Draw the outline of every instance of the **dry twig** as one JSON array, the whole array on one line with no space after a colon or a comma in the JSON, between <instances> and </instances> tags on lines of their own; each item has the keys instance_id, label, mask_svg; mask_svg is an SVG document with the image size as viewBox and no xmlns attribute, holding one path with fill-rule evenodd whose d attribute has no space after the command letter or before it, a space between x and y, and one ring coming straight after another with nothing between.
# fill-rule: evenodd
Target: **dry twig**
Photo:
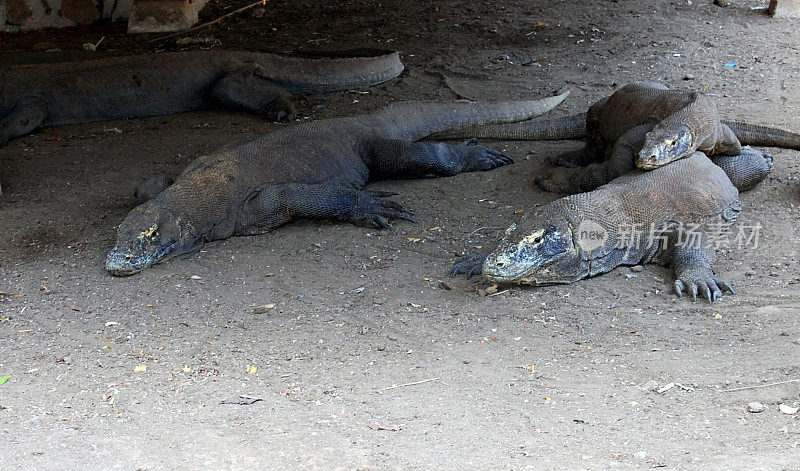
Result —
<instances>
[{"instance_id":1,"label":"dry twig","mask_svg":"<svg viewBox=\"0 0 800 471\"><path fill-rule=\"evenodd\" d=\"M440 380L439 376L434 378L431 378L423 380L407 383L397 385L397 384L381 389L380 391L386 391L400 388L410 386L417 385L429 382L436 381Z\"/></svg>"}]
</instances>

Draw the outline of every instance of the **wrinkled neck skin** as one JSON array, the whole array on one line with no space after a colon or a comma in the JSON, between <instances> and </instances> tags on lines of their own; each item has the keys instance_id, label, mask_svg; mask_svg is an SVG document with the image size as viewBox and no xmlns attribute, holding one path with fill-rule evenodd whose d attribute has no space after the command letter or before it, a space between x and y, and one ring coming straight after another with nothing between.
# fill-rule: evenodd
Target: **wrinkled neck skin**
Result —
<instances>
[{"instance_id":1,"label":"wrinkled neck skin","mask_svg":"<svg viewBox=\"0 0 800 471\"><path fill-rule=\"evenodd\" d=\"M177 256L196 252L203 245L203 237L197 233L191 223L180 216L161 208L153 206L152 201L143 204L131 211L119 228L116 245L108 254L106 268L113 276L129 276L148 268L157 262Z\"/></svg>"}]
</instances>

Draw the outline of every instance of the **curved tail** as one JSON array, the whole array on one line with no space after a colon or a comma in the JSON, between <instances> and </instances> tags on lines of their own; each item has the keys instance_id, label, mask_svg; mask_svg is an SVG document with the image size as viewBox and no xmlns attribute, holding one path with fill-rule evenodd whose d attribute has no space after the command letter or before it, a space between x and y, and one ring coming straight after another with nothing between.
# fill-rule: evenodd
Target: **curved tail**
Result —
<instances>
[{"instance_id":1,"label":"curved tail","mask_svg":"<svg viewBox=\"0 0 800 471\"><path fill-rule=\"evenodd\" d=\"M393 104L380 111L361 117L364 121L382 135L391 138L417 140L438 133L469 126L478 126L487 124L510 123L532 118L544 114L562 102L570 93L566 92L560 95L537 100L532 100L479 103L462 101L446 103L440 102L403 102Z\"/></svg>"},{"instance_id":2,"label":"curved tail","mask_svg":"<svg viewBox=\"0 0 800 471\"><path fill-rule=\"evenodd\" d=\"M466 127L437 134L431 137L437 139L449 139L474 138L513 140L558 140L581 139L586 136L586 112L563 117L544 120L529 120L508 124Z\"/></svg>"},{"instance_id":3,"label":"curved tail","mask_svg":"<svg viewBox=\"0 0 800 471\"><path fill-rule=\"evenodd\" d=\"M396 51L371 57L301 58L263 54L259 62L269 64L263 68L266 77L291 93L298 94L335 92L376 85L398 76L405 69Z\"/></svg>"},{"instance_id":4,"label":"curved tail","mask_svg":"<svg viewBox=\"0 0 800 471\"><path fill-rule=\"evenodd\" d=\"M743 145L749 145L784 148L800 150L800 134L787 131L776 128L746 123L723 121L723 123L729 127Z\"/></svg>"}]
</instances>

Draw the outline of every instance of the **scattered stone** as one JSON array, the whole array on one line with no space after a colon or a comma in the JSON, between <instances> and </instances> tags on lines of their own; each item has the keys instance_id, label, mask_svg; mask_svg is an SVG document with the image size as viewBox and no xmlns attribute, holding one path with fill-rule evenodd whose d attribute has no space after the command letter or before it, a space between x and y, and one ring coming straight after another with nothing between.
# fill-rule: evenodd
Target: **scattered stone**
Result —
<instances>
[{"instance_id":1,"label":"scattered stone","mask_svg":"<svg viewBox=\"0 0 800 471\"><path fill-rule=\"evenodd\" d=\"M800 407L795 407L784 404L780 404L779 407L780 412L790 415L796 414L799 410L800 412Z\"/></svg>"},{"instance_id":2,"label":"scattered stone","mask_svg":"<svg viewBox=\"0 0 800 471\"><path fill-rule=\"evenodd\" d=\"M654 380L650 380L645 383L642 387L642 389L650 391L657 391L659 388L659 384L658 382Z\"/></svg>"},{"instance_id":3,"label":"scattered stone","mask_svg":"<svg viewBox=\"0 0 800 471\"><path fill-rule=\"evenodd\" d=\"M747 404L747 411L751 413L760 413L765 411L766 410L766 406L759 402L755 401Z\"/></svg>"},{"instance_id":4,"label":"scattered stone","mask_svg":"<svg viewBox=\"0 0 800 471\"><path fill-rule=\"evenodd\" d=\"M647 382L642 385L642 389L646 391L654 391L658 390L658 381L652 380L651 378L651 380Z\"/></svg>"},{"instance_id":5,"label":"scattered stone","mask_svg":"<svg viewBox=\"0 0 800 471\"><path fill-rule=\"evenodd\" d=\"M196 275L192 275L190 278L193 280L201 280L202 278L200 276Z\"/></svg>"},{"instance_id":6,"label":"scattered stone","mask_svg":"<svg viewBox=\"0 0 800 471\"><path fill-rule=\"evenodd\" d=\"M713 4L721 7L725 7L729 6L729 2L726 0L714 0L713 3Z\"/></svg>"},{"instance_id":7,"label":"scattered stone","mask_svg":"<svg viewBox=\"0 0 800 471\"><path fill-rule=\"evenodd\" d=\"M271 304L266 304L261 306L257 306L254 310L254 314L264 314L270 310L275 308L275 304L273 303L269 303Z\"/></svg>"},{"instance_id":8,"label":"scattered stone","mask_svg":"<svg viewBox=\"0 0 800 471\"><path fill-rule=\"evenodd\" d=\"M636 272L642 272L644 269L645 268L641 265L635 265L630 268L631 271Z\"/></svg>"},{"instance_id":9,"label":"scattered stone","mask_svg":"<svg viewBox=\"0 0 800 471\"><path fill-rule=\"evenodd\" d=\"M691 74L686 74L683 78L683 80L687 81L694 80L695 78L695 76Z\"/></svg>"}]
</instances>

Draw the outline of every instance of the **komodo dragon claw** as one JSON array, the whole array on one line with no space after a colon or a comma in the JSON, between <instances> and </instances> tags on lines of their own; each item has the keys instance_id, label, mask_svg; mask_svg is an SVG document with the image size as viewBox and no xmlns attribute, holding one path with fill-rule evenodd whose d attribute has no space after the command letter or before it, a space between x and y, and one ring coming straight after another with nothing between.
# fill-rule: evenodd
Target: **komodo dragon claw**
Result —
<instances>
[{"instance_id":1,"label":"komodo dragon claw","mask_svg":"<svg viewBox=\"0 0 800 471\"><path fill-rule=\"evenodd\" d=\"M679 297L682 297L685 291L692 296L693 301L697 301L698 292L706 299L710 302L714 302L722 296L723 291L727 291L735 295L734 289L726 282L712 275L708 275L704 278L687 277L685 273L681 278L675 281L674 288Z\"/></svg>"},{"instance_id":2,"label":"komodo dragon claw","mask_svg":"<svg viewBox=\"0 0 800 471\"><path fill-rule=\"evenodd\" d=\"M466 274L468 279L474 275L482 273L482 269L484 262L490 253L482 253L480 254L468 254L461 257L457 260L450 272L450 276L456 276L459 274Z\"/></svg>"},{"instance_id":3,"label":"komodo dragon claw","mask_svg":"<svg viewBox=\"0 0 800 471\"><path fill-rule=\"evenodd\" d=\"M400 194L396 192L379 190L363 190L357 201L357 206L353 209L357 212L351 217L351 222L357 225L379 229L391 230L392 227L388 219L398 219L416 223L416 220L410 217L415 215L414 211L407 208L401 204L395 201L382 199L390 196L395 196Z\"/></svg>"}]
</instances>

